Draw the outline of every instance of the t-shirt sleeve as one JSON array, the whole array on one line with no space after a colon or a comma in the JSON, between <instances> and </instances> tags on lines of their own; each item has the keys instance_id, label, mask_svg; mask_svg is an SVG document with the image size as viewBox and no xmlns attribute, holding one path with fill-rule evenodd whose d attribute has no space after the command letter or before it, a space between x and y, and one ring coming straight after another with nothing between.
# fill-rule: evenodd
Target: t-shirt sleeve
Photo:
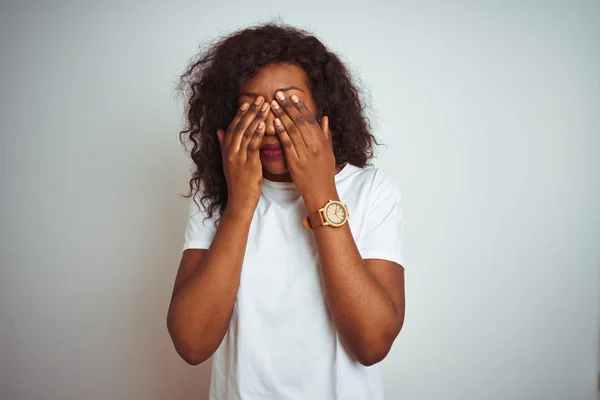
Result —
<instances>
[{"instance_id":1,"label":"t-shirt sleeve","mask_svg":"<svg viewBox=\"0 0 600 400\"><path fill-rule=\"evenodd\" d=\"M215 220L219 218L219 210L217 206L214 210L212 218L206 218L207 214L200 200L201 196L198 194L194 197L200 206L197 205L193 197L189 199L189 215L184 236L184 243L183 250L192 248L195 249L207 249L210 247L216 231L215 224Z\"/></svg>"},{"instance_id":2,"label":"t-shirt sleeve","mask_svg":"<svg viewBox=\"0 0 600 400\"><path fill-rule=\"evenodd\" d=\"M392 178L379 169L375 175L373 188L365 222L365 228L359 244L359 251L363 259L382 259L398 263L404 267L403 248L403 213L401 192Z\"/></svg>"}]
</instances>

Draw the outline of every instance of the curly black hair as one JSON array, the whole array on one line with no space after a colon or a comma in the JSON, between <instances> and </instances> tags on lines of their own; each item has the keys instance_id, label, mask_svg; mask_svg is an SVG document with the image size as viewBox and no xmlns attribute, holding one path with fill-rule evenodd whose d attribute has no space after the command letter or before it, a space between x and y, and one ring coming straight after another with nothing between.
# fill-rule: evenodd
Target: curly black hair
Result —
<instances>
[{"instance_id":1,"label":"curly black hair","mask_svg":"<svg viewBox=\"0 0 600 400\"><path fill-rule=\"evenodd\" d=\"M365 115L359 90L351 78L350 72L338 57L327 49L321 41L307 31L286 25L272 22L263 25L246 28L216 41L194 58L180 78L179 90L186 100L186 127L180 134L180 140L188 150L195 166L189 181L190 190L185 197L195 197L201 187L201 201L210 219L218 206L221 217L226 207L228 190L224 174L221 153L216 131L227 127L237 111L237 102L240 88L246 80L255 76L265 66L272 63L290 63L302 67L309 79L309 86L317 108L328 116L336 164L340 166L347 163L360 167L370 165L374 154L373 147L378 142L370 132L370 121Z\"/></svg>"}]
</instances>

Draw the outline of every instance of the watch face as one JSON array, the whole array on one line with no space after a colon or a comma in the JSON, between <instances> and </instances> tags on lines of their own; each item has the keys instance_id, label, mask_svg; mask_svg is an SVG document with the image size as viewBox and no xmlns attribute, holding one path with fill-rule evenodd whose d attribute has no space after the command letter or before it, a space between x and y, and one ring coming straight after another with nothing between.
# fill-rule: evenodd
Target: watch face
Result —
<instances>
[{"instance_id":1,"label":"watch face","mask_svg":"<svg viewBox=\"0 0 600 400\"><path fill-rule=\"evenodd\" d=\"M331 203L326 209L326 214L327 218L331 223L336 224L341 224L346 218L346 211L344 207L340 204L336 203Z\"/></svg>"}]
</instances>

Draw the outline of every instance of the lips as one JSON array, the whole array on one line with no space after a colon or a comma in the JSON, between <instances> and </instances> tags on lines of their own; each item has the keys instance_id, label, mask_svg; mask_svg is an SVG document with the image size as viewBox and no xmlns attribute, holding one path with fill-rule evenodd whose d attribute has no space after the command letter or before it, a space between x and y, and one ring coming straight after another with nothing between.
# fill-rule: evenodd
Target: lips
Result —
<instances>
[{"instance_id":1,"label":"lips","mask_svg":"<svg viewBox=\"0 0 600 400\"><path fill-rule=\"evenodd\" d=\"M281 150L282 148L280 143L278 142L273 142L275 143L271 143L263 144L260 148L261 151L272 150Z\"/></svg>"},{"instance_id":2,"label":"lips","mask_svg":"<svg viewBox=\"0 0 600 400\"><path fill-rule=\"evenodd\" d=\"M275 142L273 143L268 143L261 146L260 151L261 155L264 159L275 160L283 158L283 151L280 142Z\"/></svg>"}]
</instances>

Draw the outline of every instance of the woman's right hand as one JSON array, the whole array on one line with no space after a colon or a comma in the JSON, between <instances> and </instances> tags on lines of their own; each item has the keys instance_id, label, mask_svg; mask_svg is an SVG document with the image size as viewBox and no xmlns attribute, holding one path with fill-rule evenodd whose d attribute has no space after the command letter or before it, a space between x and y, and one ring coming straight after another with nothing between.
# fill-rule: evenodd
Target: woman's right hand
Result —
<instances>
[{"instance_id":1,"label":"woman's right hand","mask_svg":"<svg viewBox=\"0 0 600 400\"><path fill-rule=\"evenodd\" d=\"M228 195L227 208L239 212L254 212L259 200L262 188L262 167L259 150L265 130L265 123L269 110L269 103L265 103L263 97L259 96L252 104L244 103L239 109L225 133L222 129L216 130L221 149L224 172L228 188Z\"/></svg>"}]
</instances>

